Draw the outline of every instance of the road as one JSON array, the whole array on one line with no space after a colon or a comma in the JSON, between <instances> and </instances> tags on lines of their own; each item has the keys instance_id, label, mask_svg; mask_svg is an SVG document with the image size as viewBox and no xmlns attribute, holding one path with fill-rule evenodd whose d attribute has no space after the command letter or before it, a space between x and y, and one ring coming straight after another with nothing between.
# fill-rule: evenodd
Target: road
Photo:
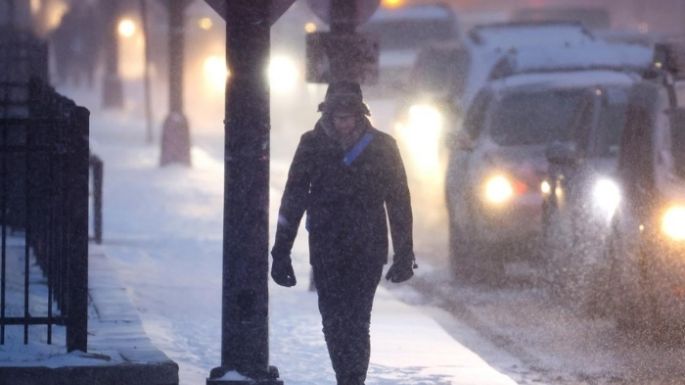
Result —
<instances>
[{"instance_id":1,"label":"road","mask_svg":"<svg viewBox=\"0 0 685 385\"><path fill-rule=\"evenodd\" d=\"M618 330L613 319L590 316L574 309L573 304L563 303L535 284L536 265L524 260L506 265L508 278L497 287L478 284L457 282L449 272L446 212L443 192L444 162L436 165L438 172L430 175L414 166L411 153L398 137L407 169L415 218L415 248L421 268L410 284L420 295L406 295L405 301L413 304L434 306L447 312L456 322L469 326L481 337L492 344L468 344L468 341L460 341L520 384L580 385L658 385L685 384L685 344L656 342L645 335ZM390 127L392 114L387 105L377 104L381 122ZM502 355L514 357L514 360L501 360ZM463 339L462 335L453 335L458 339Z\"/></svg>"}]
</instances>

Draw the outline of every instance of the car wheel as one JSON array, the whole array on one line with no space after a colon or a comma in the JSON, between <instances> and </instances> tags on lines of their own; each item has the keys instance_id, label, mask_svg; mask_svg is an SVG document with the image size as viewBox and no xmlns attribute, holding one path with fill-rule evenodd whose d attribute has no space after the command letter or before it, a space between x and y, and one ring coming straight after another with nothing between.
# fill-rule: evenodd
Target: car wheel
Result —
<instances>
[{"instance_id":1,"label":"car wheel","mask_svg":"<svg viewBox=\"0 0 685 385\"><path fill-rule=\"evenodd\" d=\"M607 290L607 299L609 312L616 321L617 328L630 332L644 332L649 326L651 311L645 311L650 307L643 280L644 276L640 273L640 251L639 242L630 241L628 237L624 236L615 228L610 235L605 249L609 267L609 284Z\"/></svg>"},{"instance_id":2,"label":"car wheel","mask_svg":"<svg viewBox=\"0 0 685 385\"><path fill-rule=\"evenodd\" d=\"M542 272L540 280L547 289L551 295L557 298L563 298L565 285L564 266L568 259L565 258L568 248L563 247L562 243L564 237L561 224L558 223L559 218L551 211L547 216L544 226L541 244Z\"/></svg>"},{"instance_id":3,"label":"car wheel","mask_svg":"<svg viewBox=\"0 0 685 385\"><path fill-rule=\"evenodd\" d=\"M678 304L673 301L673 294L660 276L660 274L652 262L658 258L652 251L646 248L641 248L640 283L643 290L642 307L644 324L653 340L659 343L669 343L678 341L682 342L685 337L683 330L683 322L682 318L668 313L667 309L677 308Z\"/></svg>"}]
</instances>

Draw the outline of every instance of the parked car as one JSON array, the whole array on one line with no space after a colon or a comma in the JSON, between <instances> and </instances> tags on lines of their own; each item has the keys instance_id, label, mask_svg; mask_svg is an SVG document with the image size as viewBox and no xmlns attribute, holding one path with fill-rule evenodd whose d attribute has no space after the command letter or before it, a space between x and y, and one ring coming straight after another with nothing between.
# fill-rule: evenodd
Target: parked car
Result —
<instances>
[{"instance_id":1,"label":"parked car","mask_svg":"<svg viewBox=\"0 0 685 385\"><path fill-rule=\"evenodd\" d=\"M605 249L608 289L604 292L606 305L617 319L620 326L645 328L659 336L670 336L675 332L681 339L685 334L685 265L685 111L681 84L670 81L673 77L669 75L653 80L646 80L637 85L632 93L625 127L622 136L616 180L621 192L621 202L613 219L611 233Z\"/></svg>"}]
</instances>

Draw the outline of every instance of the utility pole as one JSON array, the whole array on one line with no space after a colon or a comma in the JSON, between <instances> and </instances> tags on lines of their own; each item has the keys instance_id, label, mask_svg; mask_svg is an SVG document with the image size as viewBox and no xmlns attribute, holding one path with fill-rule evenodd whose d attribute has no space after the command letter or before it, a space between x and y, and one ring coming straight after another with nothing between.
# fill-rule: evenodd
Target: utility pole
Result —
<instances>
[{"instance_id":1,"label":"utility pole","mask_svg":"<svg viewBox=\"0 0 685 385\"><path fill-rule=\"evenodd\" d=\"M169 112L164 122L162 130L160 166L176 163L187 165L191 165L190 152L190 135L188 121L183 111L184 39L185 9L193 0L160 0L166 5L169 15Z\"/></svg>"},{"instance_id":2,"label":"utility pole","mask_svg":"<svg viewBox=\"0 0 685 385\"><path fill-rule=\"evenodd\" d=\"M100 0L100 6L105 16L104 26L105 30L103 39L105 62L103 85L103 98L102 102L103 108L110 109L121 109L123 106L123 88L121 79L119 73L119 54L117 26L120 10L120 1Z\"/></svg>"}]
</instances>

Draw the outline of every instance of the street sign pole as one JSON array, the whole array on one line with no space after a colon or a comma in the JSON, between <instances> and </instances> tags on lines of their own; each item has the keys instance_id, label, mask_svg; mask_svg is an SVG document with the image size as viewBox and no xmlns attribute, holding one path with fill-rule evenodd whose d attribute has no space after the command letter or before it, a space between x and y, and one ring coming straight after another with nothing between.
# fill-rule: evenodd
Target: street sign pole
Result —
<instances>
[{"instance_id":1,"label":"street sign pole","mask_svg":"<svg viewBox=\"0 0 685 385\"><path fill-rule=\"evenodd\" d=\"M354 35L356 28L356 2L347 0L331 0L330 15L331 35ZM353 47L343 46L339 49L329 53L331 76L331 81L342 80L355 80L355 74L349 72L354 67L349 65L349 57L348 53Z\"/></svg>"},{"instance_id":2,"label":"street sign pole","mask_svg":"<svg viewBox=\"0 0 685 385\"><path fill-rule=\"evenodd\" d=\"M206 385L282 385L277 369L269 364L268 319L268 227L269 200L270 122L269 84L264 74L269 59L272 0L223 0L222 5L213 0L206 0L216 9L223 9L226 22L226 45L227 63L231 74L226 86L224 205L221 365L210 372Z\"/></svg>"}]
</instances>

